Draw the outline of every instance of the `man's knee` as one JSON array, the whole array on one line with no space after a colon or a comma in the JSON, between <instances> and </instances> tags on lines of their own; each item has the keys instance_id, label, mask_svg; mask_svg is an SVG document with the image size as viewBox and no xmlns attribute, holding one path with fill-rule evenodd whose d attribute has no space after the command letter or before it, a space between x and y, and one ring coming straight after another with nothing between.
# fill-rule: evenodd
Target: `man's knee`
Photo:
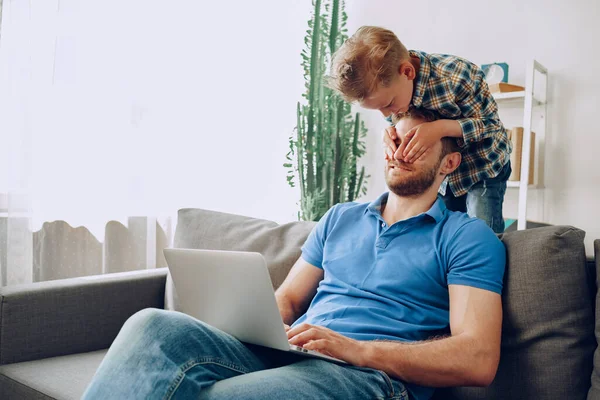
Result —
<instances>
[{"instance_id":1,"label":"man's knee","mask_svg":"<svg viewBox=\"0 0 600 400\"><path fill-rule=\"evenodd\" d=\"M156 340L189 340L193 337L197 339L204 337L211 337L218 331L213 327L188 315L178 312L152 308L147 308L136 313L127 320L122 330L123 334L143 335Z\"/></svg>"},{"instance_id":2,"label":"man's knee","mask_svg":"<svg viewBox=\"0 0 600 400\"><path fill-rule=\"evenodd\" d=\"M154 308L147 308L133 314L125 323L124 328L128 328L139 332L154 324L159 324L164 323L164 320L169 318L168 315L168 311L158 309Z\"/></svg>"},{"instance_id":3,"label":"man's knee","mask_svg":"<svg viewBox=\"0 0 600 400\"><path fill-rule=\"evenodd\" d=\"M137 336L140 335L146 336L148 338L159 339L166 335L171 336L182 330L187 330L186 327L192 323L193 319L187 315L171 311L153 308L148 308L137 312L126 321L122 329L121 334L130 336L133 335Z\"/></svg>"}]
</instances>

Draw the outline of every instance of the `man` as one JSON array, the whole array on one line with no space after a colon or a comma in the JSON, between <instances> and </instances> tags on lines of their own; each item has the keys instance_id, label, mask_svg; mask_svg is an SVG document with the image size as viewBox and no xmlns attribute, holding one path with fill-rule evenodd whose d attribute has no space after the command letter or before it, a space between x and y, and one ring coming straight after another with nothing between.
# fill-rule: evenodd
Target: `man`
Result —
<instances>
[{"instance_id":1,"label":"man","mask_svg":"<svg viewBox=\"0 0 600 400\"><path fill-rule=\"evenodd\" d=\"M348 203L335 205L315 227L302 249L302 255L276 293L277 302L285 324L294 324L287 331L291 343L344 360L351 365L340 365L322 360L302 358L242 343L225 333L183 314L159 310L143 310L127 320L83 398L310 399L357 399L384 398L424 400L430 398L436 386L487 385L494 379L499 360L502 312L500 295L505 265L505 251L501 242L481 220L447 210L436 192L444 178L458 167L461 157L452 138L439 141L412 164L389 160L385 168L386 181L390 191L371 204ZM431 112L415 110L404 115L397 126L400 142L404 133L418 124L435 118Z\"/></svg>"}]
</instances>

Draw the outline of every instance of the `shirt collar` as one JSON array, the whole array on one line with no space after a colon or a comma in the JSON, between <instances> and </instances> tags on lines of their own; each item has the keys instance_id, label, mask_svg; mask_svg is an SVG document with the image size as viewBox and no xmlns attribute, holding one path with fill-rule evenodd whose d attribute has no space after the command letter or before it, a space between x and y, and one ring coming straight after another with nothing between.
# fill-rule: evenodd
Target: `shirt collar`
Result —
<instances>
[{"instance_id":1,"label":"shirt collar","mask_svg":"<svg viewBox=\"0 0 600 400\"><path fill-rule=\"evenodd\" d=\"M412 105L417 108L421 107L423 99L430 75L431 71L431 66L430 62L425 53L420 51L410 50L409 52L410 56L417 56L420 60L420 66L418 74L415 80L414 91L412 101Z\"/></svg>"},{"instance_id":2,"label":"shirt collar","mask_svg":"<svg viewBox=\"0 0 600 400\"><path fill-rule=\"evenodd\" d=\"M438 196L436 200L430 208L430 209L423 213L424 214L429 216L435 220L437 224L442 220L447 209L444 202L441 197ZM386 204L389 195L389 191L380 196L375 200L369 204L365 210L365 213L369 212L381 217L381 211L382 205Z\"/></svg>"},{"instance_id":3,"label":"shirt collar","mask_svg":"<svg viewBox=\"0 0 600 400\"><path fill-rule=\"evenodd\" d=\"M381 211L382 205L386 204L390 192L386 192L381 195L375 200L369 204L365 210L365 213L368 212L372 213L376 215L381 216Z\"/></svg>"},{"instance_id":4,"label":"shirt collar","mask_svg":"<svg viewBox=\"0 0 600 400\"><path fill-rule=\"evenodd\" d=\"M441 222L444 217L445 213L447 209L445 204L443 200L439 195L436 200L432 206L426 213L428 215L432 217L437 223Z\"/></svg>"}]
</instances>

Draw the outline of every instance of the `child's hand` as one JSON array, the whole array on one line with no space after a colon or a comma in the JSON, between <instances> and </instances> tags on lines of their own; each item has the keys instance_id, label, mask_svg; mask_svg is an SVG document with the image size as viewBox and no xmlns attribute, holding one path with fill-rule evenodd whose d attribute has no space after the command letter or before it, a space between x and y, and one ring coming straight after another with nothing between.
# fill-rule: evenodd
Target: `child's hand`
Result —
<instances>
[{"instance_id":1,"label":"child's hand","mask_svg":"<svg viewBox=\"0 0 600 400\"><path fill-rule=\"evenodd\" d=\"M405 134L400 147L398 151L402 157L404 162L412 163L417 160L429 149L442 138L440 130L435 122L426 122L414 127Z\"/></svg>"},{"instance_id":2,"label":"child's hand","mask_svg":"<svg viewBox=\"0 0 600 400\"><path fill-rule=\"evenodd\" d=\"M392 160L394 159L394 155L397 149L396 140L399 139L394 126L390 126L385 129L383 136L384 157L386 161Z\"/></svg>"}]
</instances>

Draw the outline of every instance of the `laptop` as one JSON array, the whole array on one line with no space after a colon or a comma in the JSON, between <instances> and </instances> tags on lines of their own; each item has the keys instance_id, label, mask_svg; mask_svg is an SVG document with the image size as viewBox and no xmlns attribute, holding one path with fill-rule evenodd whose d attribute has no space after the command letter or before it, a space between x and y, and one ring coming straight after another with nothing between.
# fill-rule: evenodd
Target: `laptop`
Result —
<instances>
[{"instance_id":1,"label":"laptop","mask_svg":"<svg viewBox=\"0 0 600 400\"><path fill-rule=\"evenodd\" d=\"M337 363L346 364L346 362L315 351L305 349L289 343L283 322L276 303L273 287L265 260L261 253L207 250L179 249L164 249L164 253L180 303L181 311L227 333L244 342L293 353L308 357L320 358Z\"/></svg>"}]
</instances>

